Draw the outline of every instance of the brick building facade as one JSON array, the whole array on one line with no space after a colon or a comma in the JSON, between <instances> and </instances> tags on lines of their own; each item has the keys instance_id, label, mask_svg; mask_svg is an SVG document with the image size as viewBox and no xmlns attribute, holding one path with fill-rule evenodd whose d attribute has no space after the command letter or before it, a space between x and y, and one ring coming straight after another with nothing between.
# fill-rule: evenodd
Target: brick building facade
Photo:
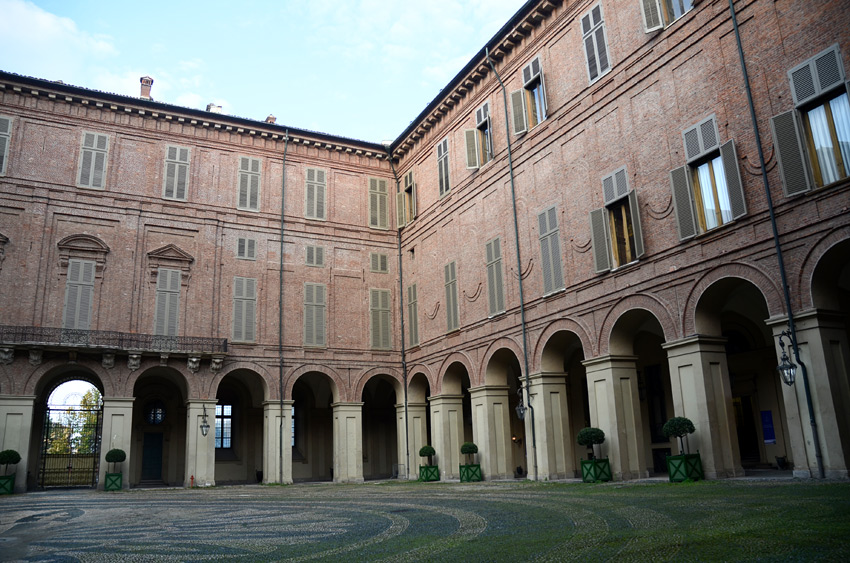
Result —
<instances>
[{"instance_id":1,"label":"brick building facade","mask_svg":"<svg viewBox=\"0 0 850 563\"><path fill-rule=\"evenodd\" d=\"M388 147L152 101L146 76L141 98L131 98L0 72L0 425L0 447L20 450L19 488L39 486L46 398L62 380L88 379L104 393L101 455L115 446L126 450L129 485L155 480L173 484L310 480L358 481L397 474L415 476L420 446L433 444L443 479L457 478L461 442L476 441L485 478L572 478L586 452L574 443L578 429L593 425L607 432L603 450L619 479L665 472L664 456L679 449L659 432L667 417L688 416L697 425L689 449L700 451L707 477L741 476L746 468L788 463L798 475L824 474L846 477L850 453L850 348L850 181L850 116L846 80L850 17L840 1L744 0L735 3L737 35L728 1L611 0L570 2L531 0L516 14ZM803 380L786 387L776 374L780 333L789 328L788 306L810 386L815 423L810 424ZM202 422L233 434L202 433ZM745 82L738 47L739 35L749 83ZM758 127L750 120L749 91Z\"/></svg>"}]
</instances>

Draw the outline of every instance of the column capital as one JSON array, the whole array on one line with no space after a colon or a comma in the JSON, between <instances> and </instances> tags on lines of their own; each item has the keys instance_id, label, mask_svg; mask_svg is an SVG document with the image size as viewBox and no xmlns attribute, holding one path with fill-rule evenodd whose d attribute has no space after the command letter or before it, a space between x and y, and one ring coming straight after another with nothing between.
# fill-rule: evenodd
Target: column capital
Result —
<instances>
[{"instance_id":1,"label":"column capital","mask_svg":"<svg viewBox=\"0 0 850 563\"><path fill-rule=\"evenodd\" d=\"M125 404L131 408L136 399L135 397L102 397L102 399L104 406L120 406L121 404Z\"/></svg>"},{"instance_id":2,"label":"column capital","mask_svg":"<svg viewBox=\"0 0 850 563\"><path fill-rule=\"evenodd\" d=\"M271 407L279 407L282 401L276 400L268 400L263 402L263 407L267 409ZM285 407L294 405L295 400L284 400L282 402Z\"/></svg>"},{"instance_id":3,"label":"column capital","mask_svg":"<svg viewBox=\"0 0 850 563\"><path fill-rule=\"evenodd\" d=\"M688 353L697 349L717 348L725 353L725 345L728 339L723 337L704 335L697 334L673 341L667 342L661 344L662 349L667 350L669 355L672 352L683 352L686 347Z\"/></svg>"},{"instance_id":4,"label":"column capital","mask_svg":"<svg viewBox=\"0 0 850 563\"><path fill-rule=\"evenodd\" d=\"M429 398L429 403L448 401L461 401L465 397L461 394L443 394L439 395L434 395Z\"/></svg>"},{"instance_id":5,"label":"column capital","mask_svg":"<svg viewBox=\"0 0 850 563\"><path fill-rule=\"evenodd\" d=\"M207 399L193 398L189 398L184 403L186 407L199 406L206 405L210 405L214 406L218 404L218 399Z\"/></svg>"},{"instance_id":6,"label":"column capital","mask_svg":"<svg viewBox=\"0 0 850 563\"><path fill-rule=\"evenodd\" d=\"M531 385L538 385L547 382L547 380L553 380L556 382L564 382L569 376L568 372L541 372L529 375L529 381Z\"/></svg>"},{"instance_id":7,"label":"column capital","mask_svg":"<svg viewBox=\"0 0 850 563\"><path fill-rule=\"evenodd\" d=\"M504 392L509 391L510 387L506 385L480 385L482 386L473 387L469 388L470 395L475 395L486 394L489 392Z\"/></svg>"},{"instance_id":8,"label":"column capital","mask_svg":"<svg viewBox=\"0 0 850 563\"><path fill-rule=\"evenodd\" d=\"M358 409L358 410L362 409L364 402L338 402L331 404L332 409L349 410Z\"/></svg>"},{"instance_id":9,"label":"column capital","mask_svg":"<svg viewBox=\"0 0 850 563\"><path fill-rule=\"evenodd\" d=\"M594 358L587 359L580 362L586 367L596 367L620 363L628 363L633 364L638 360L638 356L632 355L605 355Z\"/></svg>"}]
</instances>

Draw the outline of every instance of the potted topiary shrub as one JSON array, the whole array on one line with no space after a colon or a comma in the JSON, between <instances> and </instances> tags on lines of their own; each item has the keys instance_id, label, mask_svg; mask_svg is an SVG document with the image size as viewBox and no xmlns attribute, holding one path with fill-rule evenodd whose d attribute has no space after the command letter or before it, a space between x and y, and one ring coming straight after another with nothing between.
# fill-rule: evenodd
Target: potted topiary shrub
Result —
<instances>
[{"instance_id":1,"label":"potted topiary shrub","mask_svg":"<svg viewBox=\"0 0 850 563\"><path fill-rule=\"evenodd\" d=\"M483 480L480 464L473 463L474 460L472 456L478 452L478 447L472 442L465 442L461 447L461 452L466 458L466 464L459 465L460 473L460 482L475 482Z\"/></svg>"},{"instance_id":2,"label":"potted topiary shrub","mask_svg":"<svg viewBox=\"0 0 850 563\"><path fill-rule=\"evenodd\" d=\"M104 490L109 491L121 490L123 482L121 471L117 472L108 472L105 475ZM126 453L120 449L113 449L108 451L105 457L106 462L112 465L112 470L114 471L114 464L123 462L126 458Z\"/></svg>"},{"instance_id":3,"label":"potted topiary shrub","mask_svg":"<svg viewBox=\"0 0 850 563\"><path fill-rule=\"evenodd\" d=\"M9 474L8 474L8 465L15 465L21 461L21 456L17 451L10 449L0 452L0 464L4 465L4 469L3 474L0 478L0 494L12 494L14 490L16 470Z\"/></svg>"},{"instance_id":4,"label":"potted topiary shrub","mask_svg":"<svg viewBox=\"0 0 850 563\"><path fill-rule=\"evenodd\" d=\"M419 457L427 457L427 465L419 465L419 481L438 481L440 478L438 465L432 465L432 458L436 453L434 448L429 445L425 445L420 448L419 453Z\"/></svg>"},{"instance_id":5,"label":"potted topiary shrub","mask_svg":"<svg viewBox=\"0 0 850 563\"><path fill-rule=\"evenodd\" d=\"M598 428L592 427L587 427L578 432L577 441L579 445L591 448L592 452L589 455L589 460L580 460L583 482L589 482L608 481L612 480L612 475L608 458L598 458L594 446L604 443L605 439L604 431Z\"/></svg>"},{"instance_id":6,"label":"potted topiary shrub","mask_svg":"<svg viewBox=\"0 0 850 563\"><path fill-rule=\"evenodd\" d=\"M683 437L696 431L691 419L683 417L673 417L664 424L661 432L669 439L675 436L679 439L679 445L680 455L666 457L670 482L694 481L704 479L703 471L699 452L692 454L686 452Z\"/></svg>"}]
</instances>

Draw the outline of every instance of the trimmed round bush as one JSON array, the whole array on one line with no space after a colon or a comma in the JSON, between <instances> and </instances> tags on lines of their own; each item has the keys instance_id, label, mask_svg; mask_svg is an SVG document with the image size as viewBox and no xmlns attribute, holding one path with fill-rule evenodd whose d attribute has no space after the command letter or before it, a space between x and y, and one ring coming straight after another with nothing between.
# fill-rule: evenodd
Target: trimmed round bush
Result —
<instances>
[{"instance_id":1,"label":"trimmed round bush","mask_svg":"<svg viewBox=\"0 0 850 563\"><path fill-rule=\"evenodd\" d=\"M19 463L21 461L21 457L19 453L14 450L11 449L0 452L0 464L5 465L11 465Z\"/></svg>"},{"instance_id":2,"label":"trimmed round bush","mask_svg":"<svg viewBox=\"0 0 850 563\"><path fill-rule=\"evenodd\" d=\"M474 454L478 453L478 449L477 445L472 442L464 442L461 447L461 453L467 455Z\"/></svg>"},{"instance_id":3,"label":"trimmed round bush","mask_svg":"<svg viewBox=\"0 0 850 563\"><path fill-rule=\"evenodd\" d=\"M685 417L674 417L670 419L663 425L662 432L666 438L676 437L680 438L695 432L695 427L691 420Z\"/></svg>"},{"instance_id":4,"label":"trimmed round bush","mask_svg":"<svg viewBox=\"0 0 850 563\"><path fill-rule=\"evenodd\" d=\"M119 463L125 461L126 457L126 453L120 449L113 449L108 451L105 457L106 462L111 463Z\"/></svg>"},{"instance_id":5,"label":"trimmed round bush","mask_svg":"<svg viewBox=\"0 0 850 563\"><path fill-rule=\"evenodd\" d=\"M422 457L429 457L435 455L435 450L432 446L428 445L425 445L420 448L419 452L419 456Z\"/></svg>"},{"instance_id":6,"label":"trimmed round bush","mask_svg":"<svg viewBox=\"0 0 850 563\"><path fill-rule=\"evenodd\" d=\"M604 443L605 439L604 431L598 428L592 427L587 427L578 432L577 439L578 445L589 447L595 445Z\"/></svg>"}]
</instances>

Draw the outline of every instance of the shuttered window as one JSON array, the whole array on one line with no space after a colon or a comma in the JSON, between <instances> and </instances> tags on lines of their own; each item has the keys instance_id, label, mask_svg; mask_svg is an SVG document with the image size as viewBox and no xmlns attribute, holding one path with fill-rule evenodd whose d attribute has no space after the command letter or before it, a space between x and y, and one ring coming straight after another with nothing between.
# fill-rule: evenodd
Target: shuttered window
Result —
<instances>
[{"instance_id":1,"label":"shuttered window","mask_svg":"<svg viewBox=\"0 0 850 563\"><path fill-rule=\"evenodd\" d=\"M306 260L305 262L307 266L320 267L324 267L324 247L312 245L306 245Z\"/></svg>"},{"instance_id":2,"label":"shuttered window","mask_svg":"<svg viewBox=\"0 0 850 563\"><path fill-rule=\"evenodd\" d=\"M408 322L410 346L419 346L418 316L417 293L417 288L416 284L411 284L408 288L407 292L408 296Z\"/></svg>"},{"instance_id":3,"label":"shuttered window","mask_svg":"<svg viewBox=\"0 0 850 563\"><path fill-rule=\"evenodd\" d=\"M255 278L234 277L233 312L233 323L232 340L238 342L255 342L257 289L257 282Z\"/></svg>"},{"instance_id":4,"label":"shuttered window","mask_svg":"<svg viewBox=\"0 0 850 563\"><path fill-rule=\"evenodd\" d=\"M486 102L475 111L476 129L465 130L465 142L467 165L467 169L476 169L493 159L492 131L489 106L489 102Z\"/></svg>"},{"instance_id":5,"label":"shuttered window","mask_svg":"<svg viewBox=\"0 0 850 563\"><path fill-rule=\"evenodd\" d=\"M449 172L448 143L448 137L437 144L437 155L438 171L439 193L440 197L444 196L450 191Z\"/></svg>"},{"instance_id":6,"label":"shuttered window","mask_svg":"<svg viewBox=\"0 0 850 563\"><path fill-rule=\"evenodd\" d=\"M636 260L644 254L644 249L637 197L635 190L629 190L628 179L625 166L605 176L602 180L603 198L606 206L590 212L591 235L594 263L594 269L598 273L627 264Z\"/></svg>"},{"instance_id":7,"label":"shuttered window","mask_svg":"<svg viewBox=\"0 0 850 563\"><path fill-rule=\"evenodd\" d=\"M305 198L305 217L311 219L326 220L326 194L327 184L326 173L323 169L307 168L306 173Z\"/></svg>"},{"instance_id":8,"label":"shuttered window","mask_svg":"<svg viewBox=\"0 0 850 563\"><path fill-rule=\"evenodd\" d=\"M386 179L368 178L369 190L369 227L383 229L389 228L388 196L387 183Z\"/></svg>"},{"instance_id":9,"label":"shuttered window","mask_svg":"<svg viewBox=\"0 0 850 563\"><path fill-rule=\"evenodd\" d=\"M381 253L370 253L370 271L377 273L388 273L388 255Z\"/></svg>"},{"instance_id":10,"label":"shuttered window","mask_svg":"<svg viewBox=\"0 0 850 563\"><path fill-rule=\"evenodd\" d=\"M452 261L444 267L445 288L446 298L447 332L453 331L459 329L459 311L457 283L456 268L456 263Z\"/></svg>"},{"instance_id":11,"label":"shuttered window","mask_svg":"<svg viewBox=\"0 0 850 563\"><path fill-rule=\"evenodd\" d=\"M397 227L402 228L415 218L417 213L416 204L416 190L413 171L411 170L403 176L403 186L396 195L396 209Z\"/></svg>"},{"instance_id":12,"label":"shuttered window","mask_svg":"<svg viewBox=\"0 0 850 563\"><path fill-rule=\"evenodd\" d=\"M304 283L304 345L309 346L322 347L326 345L326 286L322 284L308 283Z\"/></svg>"},{"instance_id":13,"label":"shuttered window","mask_svg":"<svg viewBox=\"0 0 850 563\"><path fill-rule=\"evenodd\" d=\"M259 211L259 206L261 171L261 164L260 159L245 157L239 157L238 192L238 202L237 207L242 210Z\"/></svg>"},{"instance_id":14,"label":"shuttered window","mask_svg":"<svg viewBox=\"0 0 850 563\"><path fill-rule=\"evenodd\" d=\"M565 288L560 251L559 233L556 208L553 206L538 214L539 237L541 252L541 257L544 291L544 295L546 295Z\"/></svg>"},{"instance_id":15,"label":"shuttered window","mask_svg":"<svg viewBox=\"0 0 850 563\"><path fill-rule=\"evenodd\" d=\"M184 147L170 146L166 146L166 154L164 180L163 189L163 197L167 199L185 200L186 198L189 168L189 160L190 150Z\"/></svg>"},{"instance_id":16,"label":"shuttered window","mask_svg":"<svg viewBox=\"0 0 850 563\"><path fill-rule=\"evenodd\" d=\"M607 72L610 68L606 34L601 4L597 4L587 14L582 17L581 22L583 41L588 69L589 78L591 83Z\"/></svg>"},{"instance_id":17,"label":"shuttered window","mask_svg":"<svg viewBox=\"0 0 850 563\"><path fill-rule=\"evenodd\" d=\"M641 0L641 4L644 26L647 33L661 29L667 26L692 9L693 4L692 0Z\"/></svg>"},{"instance_id":18,"label":"shuttered window","mask_svg":"<svg viewBox=\"0 0 850 563\"><path fill-rule=\"evenodd\" d=\"M237 240L237 258L247 260L256 260L256 247L257 243L254 238L239 237Z\"/></svg>"},{"instance_id":19,"label":"shuttered window","mask_svg":"<svg viewBox=\"0 0 850 563\"><path fill-rule=\"evenodd\" d=\"M542 65L539 56L522 68L523 89L513 91L510 96L514 134L520 134L533 128L547 118L547 112L544 76L542 70Z\"/></svg>"},{"instance_id":20,"label":"shuttered window","mask_svg":"<svg viewBox=\"0 0 850 563\"><path fill-rule=\"evenodd\" d=\"M163 268L159 268L158 272L156 290L156 305L154 327L154 335L177 336L179 328L178 324L179 314L179 304L181 281L181 271Z\"/></svg>"},{"instance_id":21,"label":"shuttered window","mask_svg":"<svg viewBox=\"0 0 850 563\"><path fill-rule=\"evenodd\" d=\"M487 271L489 306L489 315L492 316L501 313L505 311L503 280L502 260L501 245L500 238L496 238L486 243L485 248Z\"/></svg>"},{"instance_id":22,"label":"shuttered window","mask_svg":"<svg viewBox=\"0 0 850 563\"><path fill-rule=\"evenodd\" d=\"M65 301L63 315L63 328L69 329L90 330L95 274L95 261L72 259L68 263Z\"/></svg>"},{"instance_id":23,"label":"shuttered window","mask_svg":"<svg viewBox=\"0 0 850 563\"><path fill-rule=\"evenodd\" d=\"M12 122L11 117L0 116L0 176L5 175L6 173L9 151L11 140L11 130Z\"/></svg>"},{"instance_id":24,"label":"shuttered window","mask_svg":"<svg viewBox=\"0 0 850 563\"><path fill-rule=\"evenodd\" d=\"M370 289L370 325L371 345L372 349L391 349L390 306L390 290Z\"/></svg>"},{"instance_id":25,"label":"shuttered window","mask_svg":"<svg viewBox=\"0 0 850 563\"><path fill-rule=\"evenodd\" d=\"M104 134L89 132L83 132L82 145L79 165L78 186L99 189L104 189L109 145L109 137Z\"/></svg>"}]
</instances>

